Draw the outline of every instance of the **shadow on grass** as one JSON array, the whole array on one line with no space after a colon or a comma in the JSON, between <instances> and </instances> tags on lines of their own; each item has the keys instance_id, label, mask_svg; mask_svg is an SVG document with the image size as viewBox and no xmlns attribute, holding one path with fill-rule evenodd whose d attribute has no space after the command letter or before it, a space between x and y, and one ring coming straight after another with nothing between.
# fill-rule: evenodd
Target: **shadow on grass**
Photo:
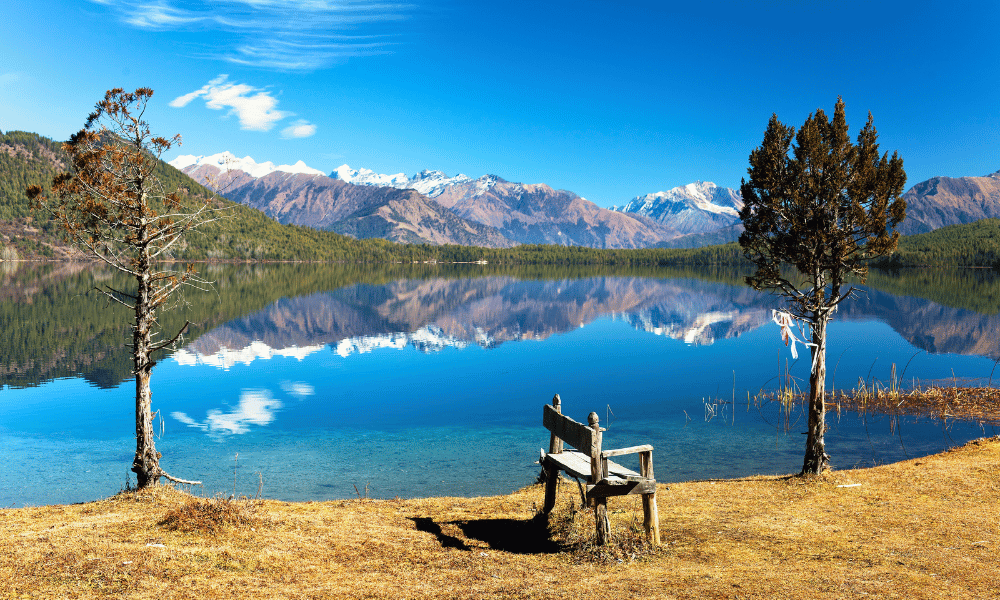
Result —
<instances>
[{"instance_id":1,"label":"shadow on grass","mask_svg":"<svg viewBox=\"0 0 1000 600\"><path fill-rule=\"evenodd\" d=\"M446 534L442 531L441 527L430 518L410 518L415 524L418 531L426 532L435 535L443 548L454 548L467 551L471 549L462 541L458 538Z\"/></svg>"},{"instance_id":2,"label":"shadow on grass","mask_svg":"<svg viewBox=\"0 0 1000 600\"><path fill-rule=\"evenodd\" d=\"M520 554L547 554L561 551L561 547L550 538L548 529L544 520L535 518L531 520L497 519L486 519L455 523L467 537L485 542L491 549Z\"/></svg>"},{"instance_id":3,"label":"shadow on grass","mask_svg":"<svg viewBox=\"0 0 1000 600\"><path fill-rule=\"evenodd\" d=\"M491 549L519 554L545 554L561 552L561 546L550 539L548 529L544 520L538 518L526 521L511 519L486 519L467 521L454 521L447 523L457 526L467 538L485 542ZM462 539L444 533L440 525L429 518L411 518L419 531L430 533L436 537L443 548L454 548L467 551L473 550Z\"/></svg>"}]
</instances>

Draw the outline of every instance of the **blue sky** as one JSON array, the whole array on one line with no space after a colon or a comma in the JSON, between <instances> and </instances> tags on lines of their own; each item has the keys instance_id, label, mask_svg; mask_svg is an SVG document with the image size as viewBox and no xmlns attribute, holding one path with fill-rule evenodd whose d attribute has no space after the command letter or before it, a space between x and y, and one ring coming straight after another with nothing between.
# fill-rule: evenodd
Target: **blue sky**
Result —
<instances>
[{"instance_id":1,"label":"blue sky","mask_svg":"<svg viewBox=\"0 0 1000 600\"><path fill-rule=\"evenodd\" d=\"M819 107L829 112L841 94L854 133L872 111L883 151L900 151L911 185L934 176L984 175L1000 170L1000 3L995 1L935 3L813 0L741 2L520 1L386 0L36 0L6 6L0 24L0 130L28 130L62 141L82 126L88 113L109 87L152 87L156 93L147 116L157 134L182 134L184 145L164 157L225 151L282 164L300 160L328 172L341 164L410 175L427 168L476 177L490 172L509 180L572 190L603 207L701 179L736 188L772 113L795 127Z\"/></svg>"}]
</instances>

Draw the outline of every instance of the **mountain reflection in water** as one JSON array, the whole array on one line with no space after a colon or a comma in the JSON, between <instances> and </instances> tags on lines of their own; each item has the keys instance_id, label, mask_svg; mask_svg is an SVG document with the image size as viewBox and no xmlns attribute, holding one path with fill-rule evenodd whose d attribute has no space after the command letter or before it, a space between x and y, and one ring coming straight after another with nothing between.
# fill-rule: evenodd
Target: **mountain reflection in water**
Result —
<instances>
[{"instance_id":1,"label":"mountain reflection in water","mask_svg":"<svg viewBox=\"0 0 1000 600\"><path fill-rule=\"evenodd\" d=\"M202 335L173 356L181 364L213 364L220 367L272 356L304 356L330 346L340 357L379 349L412 347L424 352L477 345L486 349L516 340L539 340L583 326L605 316L625 320L638 330L674 338L693 345L709 345L720 339L737 337L771 322L770 310L780 306L780 298L741 287L699 280L602 277L553 281L527 281L506 277L486 277L469 279L402 280L379 286L357 285L295 298L282 298L264 310L230 321ZM920 298L897 296L871 288L859 290L856 298L842 304L834 320L859 321L874 319L887 323L913 346L931 353L952 353L1000 358L1000 317L944 306Z\"/></svg>"},{"instance_id":2,"label":"mountain reflection in water","mask_svg":"<svg viewBox=\"0 0 1000 600\"><path fill-rule=\"evenodd\" d=\"M540 424L541 404L560 392L569 415L582 422L591 409L599 412L610 445L654 444L658 476L665 481L794 471L801 465L803 417L783 406L752 401L761 388L774 387L785 369L801 383L808 373L808 358L792 362L770 318L782 299L750 290L733 271L589 269L523 271L489 267L390 267L312 265L212 266L207 269L218 293L187 293L185 305L159 316L166 331L177 331L186 319L193 324L180 349L160 355L152 378L153 406L165 427L157 446L173 474L206 481L206 493L255 491L262 478L266 496L290 500L348 497L369 482L376 497L506 493L534 480L538 450L549 438ZM97 284L128 285L106 270L56 265L0 273L0 328L6 341L0 351L0 506L94 499L118 490L134 449L127 315L85 295ZM916 272L893 275L873 273L869 288L841 306L830 329L827 382L838 389L888 376L893 363L910 379L987 379L1000 352L999 279L985 272ZM938 451L994 430L974 424L846 414L831 415L828 448L838 468L870 465Z\"/></svg>"}]
</instances>

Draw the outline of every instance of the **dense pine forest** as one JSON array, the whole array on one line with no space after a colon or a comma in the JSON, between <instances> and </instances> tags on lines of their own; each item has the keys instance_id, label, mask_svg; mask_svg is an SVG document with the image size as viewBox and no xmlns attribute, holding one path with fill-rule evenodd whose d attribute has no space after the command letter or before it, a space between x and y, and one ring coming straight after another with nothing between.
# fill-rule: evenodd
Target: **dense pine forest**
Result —
<instances>
[{"instance_id":1,"label":"dense pine forest","mask_svg":"<svg viewBox=\"0 0 1000 600\"><path fill-rule=\"evenodd\" d=\"M567 266L576 265L642 266L721 265L736 267L747 264L738 245L733 243L690 249L653 248L647 249L597 249L577 246L525 245L503 249L448 245L400 244L377 238L359 239L304 227L280 224L260 212L218 197L212 201L229 208L228 217L190 234L175 250L171 259L198 261L294 261L388 263L436 262L455 263L485 261L490 264ZM68 258L71 254L56 229L42 214L32 211L24 190L32 184L48 188L53 176L68 169L68 160L59 143L33 133L14 131L0 134L0 260ZM896 252L873 263L876 267L888 269L922 266L967 266L1000 268L1000 220L990 219L966 225L949 226L930 233L902 237ZM179 190L192 205L213 194L176 169L162 162L156 174L166 190Z\"/></svg>"}]
</instances>

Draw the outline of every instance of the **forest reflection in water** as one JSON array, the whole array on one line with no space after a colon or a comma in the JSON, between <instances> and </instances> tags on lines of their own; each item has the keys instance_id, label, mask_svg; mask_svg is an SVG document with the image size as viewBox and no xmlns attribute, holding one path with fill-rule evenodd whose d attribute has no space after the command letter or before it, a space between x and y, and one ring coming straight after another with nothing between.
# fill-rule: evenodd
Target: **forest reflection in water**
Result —
<instances>
[{"instance_id":1,"label":"forest reflection in water","mask_svg":"<svg viewBox=\"0 0 1000 600\"><path fill-rule=\"evenodd\" d=\"M395 267L307 265L209 266L217 293L187 293L184 306L162 316L167 330L191 320L195 325L178 350L161 358L153 376L154 406L161 414L166 434L157 444L174 472L232 487L234 465L248 478L261 471L267 496L295 499L351 496L354 483L369 483L377 496L500 493L530 482L542 437L539 406L558 391L576 419L596 409L609 426L609 443L652 442L657 448L657 474L665 480L795 471L801 458L801 415L754 398L786 369L801 382L807 375L806 360L793 364L769 318L779 299L749 290L734 270L505 269L478 265ZM87 499L114 492L131 458L126 314L106 308L86 291L115 277L97 268L54 265L4 274L0 327L11 341L0 361L2 460L0 490L18 482L0 504L52 502L43 467L31 467L38 451L66 455L94 477L56 498ZM888 376L891 365L906 366L905 379L986 381L999 351L996 276L982 271L914 271L891 275L874 272L863 294L843 305L830 329L829 382L839 388ZM992 431L988 426L921 419L833 414L828 442L837 467L868 465L931 452ZM416 464L434 464L434 481L414 474ZM469 473L468 456L480 471Z\"/></svg>"}]
</instances>

